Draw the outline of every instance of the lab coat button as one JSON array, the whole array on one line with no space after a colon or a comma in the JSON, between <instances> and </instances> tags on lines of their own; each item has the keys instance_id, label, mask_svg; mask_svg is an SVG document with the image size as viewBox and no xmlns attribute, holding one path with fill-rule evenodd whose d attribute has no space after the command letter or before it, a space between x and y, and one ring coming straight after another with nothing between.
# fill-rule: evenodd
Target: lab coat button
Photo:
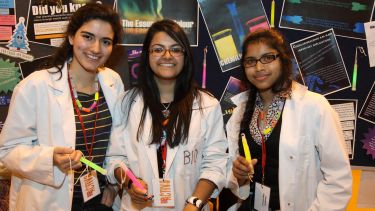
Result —
<instances>
[{"instance_id":1,"label":"lab coat button","mask_svg":"<svg viewBox=\"0 0 375 211\"><path fill-rule=\"evenodd\" d=\"M292 156L289 157L291 161L292 160L295 158Z\"/></svg>"}]
</instances>

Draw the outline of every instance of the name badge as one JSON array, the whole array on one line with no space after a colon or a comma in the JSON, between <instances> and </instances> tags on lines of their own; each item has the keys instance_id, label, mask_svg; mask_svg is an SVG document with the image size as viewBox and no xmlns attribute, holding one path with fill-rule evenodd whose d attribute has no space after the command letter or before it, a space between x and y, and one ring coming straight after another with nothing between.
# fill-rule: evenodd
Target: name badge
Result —
<instances>
[{"instance_id":1,"label":"name badge","mask_svg":"<svg viewBox=\"0 0 375 211\"><path fill-rule=\"evenodd\" d=\"M83 196L84 202L86 202L98 195L100 194L100 189L96 171L93 170L84 175L80 178L80 182Z\"/></svg>"},{"instance_id":2,"label":"name badge","mask_svg":"<svg viewBox=\"0 0 375 211\"><path fill-rule=\"evenodd\" d=\"M174 208L175 204L174 195L174 188L173 181L169 179L153 179L153 191L154 197L153 206L155 207L159 207Z\"/></svg>"},{"instance_id":3,"label":"name badge","mask_svg":"<svg viewBox=\"0 0 375 211\"><path fill-rule=\"evenodd\" d=\"M259 211L269 211L269 206L270 192L270 188L264 185L262 185L258 183L256 183L255 188L255 195L254 204L254 208Z\"/></svg>"}]
</instances>

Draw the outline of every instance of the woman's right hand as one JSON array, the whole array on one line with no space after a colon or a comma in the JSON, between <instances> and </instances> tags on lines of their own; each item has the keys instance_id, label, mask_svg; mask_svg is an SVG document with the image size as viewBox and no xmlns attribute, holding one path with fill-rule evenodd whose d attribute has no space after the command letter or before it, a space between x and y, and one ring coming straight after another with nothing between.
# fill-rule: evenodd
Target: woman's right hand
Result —
<instances>
[{"instance_id":1,"label":"woman's right hand","mask_svg":"<svg viewBox=\"0 0 375 211\"><path fill-rule=\"evenodd\" d=\"M70 170L74 170L78 169L82 167L80 160L83 154L81 151L72 149L73 148L65 147L56 147L54 148L53 157L53 165L57 166L62 172L66 173Z\"/></svg>"},{"instance_id":2,"label":"woman's right hand","mask_svg":"<svg viewBox=\"0 0 375 211\"><path fill-rule=\"evenodd\" d=\"M145 188L143 189L141 189L137 187L137 186L133 184L135 183L131 183L130 188L126 188L133 202L137 204L144 204L148 203L149 199L147 193L144 192L144 189L147 190L148 190L148 186L146 182L139 178L137 178L138 182Z\"/></svg>"},{"instance_id":3,"label":"woman's right hand","mask_svg":"<svg viewBox=\"0 0 375 211\"><path fill-rule=\"evenodd\" d=\"M114 173L116 178L119 183L124 183L120 185L122 185L122 188L126 190L130 196L133 202L137 204L144 204L148 202L148 197L149 197L145 191L143 190L148 190L148 186L147 183L142 180L143 179L137 178L137 179L144 188L145 189L141 189L135 186L132 181L130 181L129 177L127 177L125 172L122 168L118 167L119 168L116 168ZM130 187L129 189L129 182L131 182Z\"/></svg>"},{"instance_id":4,"label":"woman's right hand","mask_svg":"<svg viewBox=\"0 0 375 211\"><path fill-rule=\"evenodd\" d=\"M233 161L233 164L232 171L238 182L239 186L241 186L250 181L253 177L253 173L251 173L254 165L257 163L257 159L254 159L250 162L249 162L242 156L238 156L236 160Z\"/></svg>"}]
</instances>

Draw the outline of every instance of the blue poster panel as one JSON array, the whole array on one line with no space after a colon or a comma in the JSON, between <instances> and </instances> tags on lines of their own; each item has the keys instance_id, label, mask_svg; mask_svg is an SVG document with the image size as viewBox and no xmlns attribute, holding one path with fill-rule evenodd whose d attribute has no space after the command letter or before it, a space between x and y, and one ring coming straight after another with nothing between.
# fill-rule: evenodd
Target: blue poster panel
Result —
<instances>
[{"instance_id":1,"label":"blue poster panel","mask_svg":"<svg viewBox=\"0 0 375 211\"><path fill-rule=\"evenodd\" d=\"M374 0L358 0L354 1L350 0L284 0L279 26L283 28L289 28L316 32L320 32L332 28L338 36L342 36L360 39L365 39L364 23L372 20L371 19L374 7Z\"/></svg>"}]
</instances>

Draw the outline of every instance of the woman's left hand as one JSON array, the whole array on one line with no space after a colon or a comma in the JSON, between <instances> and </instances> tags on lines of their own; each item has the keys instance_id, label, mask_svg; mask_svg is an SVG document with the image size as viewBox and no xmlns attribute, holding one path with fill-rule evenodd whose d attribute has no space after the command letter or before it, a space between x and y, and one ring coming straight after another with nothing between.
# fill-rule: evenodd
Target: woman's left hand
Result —
<instances>
[{"instance_id":1,"label":"woman's left hand","mask_svg":"<svg viewBox=\"0 0 375 211\"><path fill-rule=\"evenodd\" d=\"M189 203L187 203L184 208L183 211L199 211L199 209L195 206Z\"/></svg>"},{"instance_id":2,"label":"woman's left hand","mask_svg":"<svg viewBox=\"0 0 375 211\"><path fill-rule=\"evenodd\" d=\"M102 204L108 207L112 207L113 204L117 195L117 193L115 189L110 185L106 185L103 191L102 199L101 200L101 204Z\"/></svg>"}]
</instances>

